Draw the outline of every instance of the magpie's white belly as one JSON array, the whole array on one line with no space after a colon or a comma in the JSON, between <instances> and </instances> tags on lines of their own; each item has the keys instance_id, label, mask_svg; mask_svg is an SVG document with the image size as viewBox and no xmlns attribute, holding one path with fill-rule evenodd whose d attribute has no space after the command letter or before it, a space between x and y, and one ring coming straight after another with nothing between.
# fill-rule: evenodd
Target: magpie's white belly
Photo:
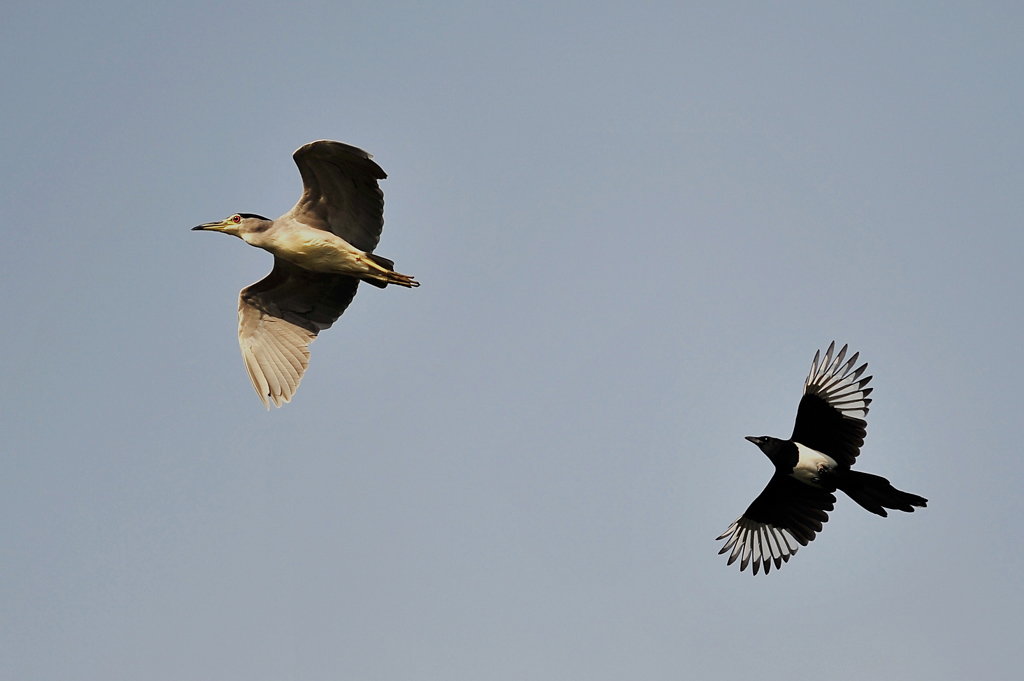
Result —
<instances>
[{"instance_id":1,"label":"magpie's white belly","mask_svg":"<svg viewBox=\"0 0 1024 681\"><path fill-rule=\"evenodd\" d=\"M835 460L825 454L798 443L794 443L798 449L799 459L791 475L799 481L812 486L820 487L820 476L823 469L834 470L838 464Z\"/></svg>"}]
</instances>

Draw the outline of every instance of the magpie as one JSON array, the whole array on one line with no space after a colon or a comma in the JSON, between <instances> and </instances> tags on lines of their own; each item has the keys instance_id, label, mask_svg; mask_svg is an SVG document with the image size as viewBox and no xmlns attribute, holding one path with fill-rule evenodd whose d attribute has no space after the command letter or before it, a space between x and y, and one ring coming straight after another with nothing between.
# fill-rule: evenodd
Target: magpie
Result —
<instances>
[{"instance_id":1,"label":"magpie","mask_svg":"<svg viewBox=\"0 0 1024 681\"><path fill-rule=\"evenodd\" d=\"M865 387L872 377L860 378L867 368L866 363L854 369L859 352L843 363L849 346L844 346L833 359L834 340L819 363L820 351L815 354L799 406L793 433L789 441L767 436L745 438L759 447L775 466L775 472L766 487L741 516L718 538L727 540L719 554L731 551L727 565L739 559L741 572L751 563L754 576L761 566L767 575L773 563L776 569L815 537L834 508L836 489L841 490L866 510L886 518L886 508L910 512L916 507L926 507L926 498L896 489L883 477L851 470L866 435L866 418L873 388Z\"/></svg>"}]
</instances>

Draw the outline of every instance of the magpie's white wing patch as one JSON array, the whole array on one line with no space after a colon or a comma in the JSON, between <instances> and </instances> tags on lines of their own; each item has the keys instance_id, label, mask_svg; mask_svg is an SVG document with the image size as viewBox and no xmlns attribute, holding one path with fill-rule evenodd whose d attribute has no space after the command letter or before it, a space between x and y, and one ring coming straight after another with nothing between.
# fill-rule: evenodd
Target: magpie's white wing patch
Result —
<instances>
[{"instance_id":1,"label":"magpie's white wing patch","mask_svg":"<svg viewBox=\"0 0 1024 681\"><path fill-rule=\"evenodd\" d=\"M739 558L741 573L751 562L753 574L757 575L762 565L765 574L769 574L773 562L777 570L797 552L799 545L797 538L786 529L752 520L744 516L734 521L730 526L717 540L728 539L718 554L723 554L731 550L727 565L731 565Z\"/></svg>"},{"instance_id":2,"label":"magpie's white wing patch","mask_svg":"<svg viewBox=\"0 0 1024 681\"><path fill-rule=\"evenodd\" d=\"M860 378L867 367L866 363L854 369L859 353L854 353L847 362L843 362L849 346L845 344L833 359L834 340L819 363L820 351L816 352L809 374L805 382L804 394L819 396L846 418L859 419L866 418L871 400L867 397L874 389L865 387L872 377Z\"/></svg>"}]
</instances>

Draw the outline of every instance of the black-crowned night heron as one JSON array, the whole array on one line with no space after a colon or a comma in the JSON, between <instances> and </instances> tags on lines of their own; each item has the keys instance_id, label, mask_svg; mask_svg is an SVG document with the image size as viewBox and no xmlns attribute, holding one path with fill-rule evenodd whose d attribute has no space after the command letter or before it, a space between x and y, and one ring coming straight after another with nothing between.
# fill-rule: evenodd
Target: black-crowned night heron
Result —
<instances>
[{"instance_id":1,"label":"black-crowned night heron","mask_svg":"<svg viewBox=\"0 0 1024 681\"><path fill-rule=\"evenodd\" d=\"M387 178L383 170L361 149L334 141L316 141L299 148L293 155L305 187L298 204L275 221L250 213L237 213L220 222L205 223L192 229L228 233L275 255L273 270L266 278L242 290L239 299L239 341L243 358L254 388L268 409L271 399L277 407L291 399L307 367L309 356L308 346L322 329L329 328L342 314L355 295L360 280L381 288L394 284L410 288L420 285L411 277L394 271L392 261L373 254L383 228L383 195L376 180Z\"/></svg>"}]
</instances>

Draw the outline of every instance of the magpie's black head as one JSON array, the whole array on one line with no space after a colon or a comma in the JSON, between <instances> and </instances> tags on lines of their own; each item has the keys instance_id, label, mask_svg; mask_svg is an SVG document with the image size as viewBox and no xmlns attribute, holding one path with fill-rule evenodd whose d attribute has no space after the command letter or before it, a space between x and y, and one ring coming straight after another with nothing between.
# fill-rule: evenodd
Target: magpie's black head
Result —
<instances>
[{"instance_id":1,"label":"magpie's black head","mask_svg":"<svg viewBox=\"0 0 1024 681\"><path fill-rule=\"evenodd\" d=\"M751 436L747 436L746 439L759 447L765 455L774 460L773 455L784 442L771 436L763 436L759 437Z\"/></svg>"}]
</instances>

